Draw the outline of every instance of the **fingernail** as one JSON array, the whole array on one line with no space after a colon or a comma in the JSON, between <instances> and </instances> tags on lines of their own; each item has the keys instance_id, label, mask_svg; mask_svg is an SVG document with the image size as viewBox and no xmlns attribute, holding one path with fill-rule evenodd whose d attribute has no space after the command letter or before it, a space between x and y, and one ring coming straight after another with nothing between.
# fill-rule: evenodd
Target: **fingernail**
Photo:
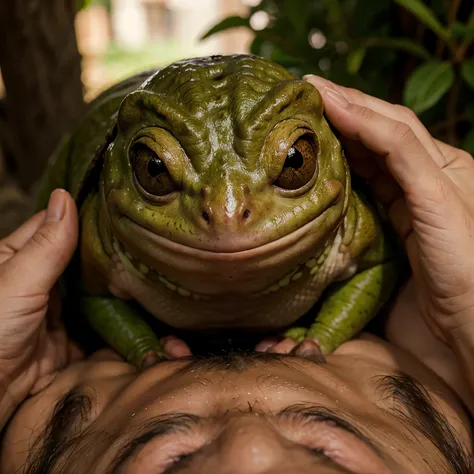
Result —
<instances>
[{"instance_id":1,"label":"fingernail","mask_svg":"<svg viewBox=\"0 0 474 474\"><path fill-rule=\"evenodd\" d=\"M46 221L57 221L61 220L64 216L65 212L65 191L62 189L56 189L51 195L50 197L46 214Z\"/></svg>"},{"instance_id":2,"label":"fingernail","mask_svg":"<svg viewBox=\"0 0 474 474\"><path fill-rule=\"evenodd\" d=\"M306 75L305 75L301 78L306 81L314 77L316 77L312 74L308 74Z\"/></svg>"},{"instance_id":3,"label":"fingernail","mask_svg":"<svg viewBox=\"0 0 474 474\"><path fill-rule=\"evenodd\" d=\"M149 350L145 355L142 362L141 367L142 371L147 369L155 365L164 359L160 357L157 352L153 350Z\"/></svg>"},{"instance_id":4,"label":"fingernail","mask_svg":"<svg viewBox=\"0 0 474 474\"><path fill-rule=\"evenodd\" d=\"M323 95L327 98L337 106L342 108L346 108L349 104L349 101L342 95L336 91L327 87L326 86L323 90Z\"/></svg>"}]
</instances>

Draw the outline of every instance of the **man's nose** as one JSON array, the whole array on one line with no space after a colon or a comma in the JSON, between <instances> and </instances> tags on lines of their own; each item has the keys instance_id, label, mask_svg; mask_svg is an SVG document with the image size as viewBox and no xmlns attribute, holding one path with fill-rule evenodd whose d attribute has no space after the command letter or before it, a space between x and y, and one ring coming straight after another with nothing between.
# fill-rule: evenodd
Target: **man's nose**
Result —
<instances>
[{"instance_id":1,"label":"man's nose","mask_svg":"<svg viewBox=\"0 0 474 474\"><path fill-rule=\"evenodd\" d=\"M221 457L219 465L227 467L225 471L234 474L255 474L281 472L289 472L283 468L288 465L285 459L289 449L285 449L285 445L291 444L276 432L274 427L262 417L252 415L238 417L229 421L219 440Z\"/></svg>"}]
</instances>

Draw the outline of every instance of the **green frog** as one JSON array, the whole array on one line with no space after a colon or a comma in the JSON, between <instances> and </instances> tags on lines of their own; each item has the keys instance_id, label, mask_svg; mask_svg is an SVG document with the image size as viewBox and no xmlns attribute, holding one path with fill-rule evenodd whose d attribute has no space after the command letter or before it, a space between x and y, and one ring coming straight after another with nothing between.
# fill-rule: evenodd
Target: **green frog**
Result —
<instances>
[{"instance_id":1,"label":"green frog","mask_svg":"<svg viewBox=\"0 0 474 474\"><path fill-rule=\"evenodd\" d=\"M378 214L359 191L351 187L351 174L341 145L325 119L322 100L316 88L275 63L248 54L185 59L158 70L139 74L110 88L94 100L77 126L61 143L47 171L40 194L39 207L45 207L50 192L58 186L70 191L80 210L80 242L74 280L80 296L80 310L103 339L137 367L156 358L166 357L159 337L143 319L137 306L173 328L198 332L236 329L258 333L277 331L300 342L309 337L317 339L323 352L330 352L359 332L392 294L398 273L393 251ZM298 327L298 321L324 296L310 327Z\"/></svg>"}]
</instances>

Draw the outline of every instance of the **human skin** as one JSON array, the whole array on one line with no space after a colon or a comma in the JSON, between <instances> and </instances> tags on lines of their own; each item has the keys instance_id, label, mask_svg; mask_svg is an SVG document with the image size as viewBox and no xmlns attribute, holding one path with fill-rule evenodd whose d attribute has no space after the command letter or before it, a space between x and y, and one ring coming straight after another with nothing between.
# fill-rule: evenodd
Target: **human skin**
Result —
<instances>
[{"instance_id":1,"label":"human skin","mask_svg":"<svg viewBox=\"0 0 474 474\"><path fill-rule=\"evenodd\" d=\"M109 351L98 352L88 360L75 363L58 375L50 386L24 403L10 424L3 443L0 471L6 474L14 473L25 463L37 438L41 434L55 404L70 389L79 386L81 392L91 395L90 414L86 418L78 445L59 464L61 469L51 472L105 473L118 457L118 453L130 437L143 432L150 421L162 415L185 414L202 417L200 425L165 435L142 446L117 472L147 474L188 472L269 473L291 472L306 473L437 473L450 472L443 457L430 441L392 411L394 400L380 389L381 377L401 370L418 380L429 393L436 405L463 441L467 451L471 453L472 436L467 414L450 388L412 356L374 337L368 336L345 344L327 358L327 365L291 356L282 362L268 361L257 362L240 371L213 368L192 370L187 360L163 362L141 373ZM312 422L297 419L297 415L277 416L280 411L305 407L324 407L352 423L375 444L380 456L355 436L327 421ZM316 456L307 449L319 449L324 454ZM200 450L186 462L178 460ZM168 470L176 462L175 470Z\"/></svg>"}]
</instances>

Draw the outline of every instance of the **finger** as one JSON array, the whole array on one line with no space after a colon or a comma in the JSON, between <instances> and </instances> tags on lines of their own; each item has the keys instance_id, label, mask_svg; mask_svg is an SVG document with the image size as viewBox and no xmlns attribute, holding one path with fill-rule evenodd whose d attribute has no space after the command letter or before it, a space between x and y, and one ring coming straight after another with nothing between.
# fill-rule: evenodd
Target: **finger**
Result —
<instances>
[{"instance_id":1,"label":"finger","mask_svg":"<svg viewBox=\"0 0 474 474\"><path fill-rule=\"evenodd\" d=\"M179 339L174 336L169 336L162 339L164 351L168 354L173 358L179 358L191 356L192 352L187 344L183 340Z\"/></svg>"},{"instance_id":2,"label":"finger","mask_svg":"<svg viewBox=\"0 0 474 474\"><path fill-rule=\"evenodd\" d=\"M455 162L459 161L460 163L472 165L473 157L469 153L464 150L455 147L436 139L434 139L435 142L443 155L444 155L446 163L445 167Z\"/></svg>"},{"instance_id":3,"label":"finger","mask_svg":"<svg viewBox=\"0 0 474 474\"><path fill-rule=\"evenodd\" d=\"M409 124L423 145L440 167L447 163L437 144L431 135L421 122L413 111L407 107L396 105L368 95L356 89L343 87L318 76L311 75L304 78L316 87L324 98L325 88L333 89L346 98L350 102L363 107L367 107L378 113L394 120Z\"/></svg>"},{"instance_id":4,"label":"finger","mask_svg":"<svg viewBox=\"0 0 474 474\"><path fill-rule=\"evenodd\" d=\"M270 338L266 338L261 341L256 345L255 350L258 352L265 352L272 347L279 343L284 338L280 337L268 337Z\"/></svg>"},{"instance_id":5,"label":"finger","mask_svg":"<svg viewBox=\"0 0 474 474\"><path fill-rule=\"evenodd\" d=\"M55 190L51 195L45 219L31 237L5 265L5 273L8 277L9 286L20 288L23 293L48 294L68 264L76 248L78 233L77 210L74 202L69 194L63 190Z\"/></svg>"},{"instance_id":6,"label":"finger","mask_svg":"<svg viewBox=\"0 0 474 474\"><path fill-rule=\"evenodd\" d=\"M291 338L286 338L274 346L267 350L267 352L271 353L286 354L290 353L298 344L298 342Z\"/></svg>"},{"instance_id":7,"label":"finger","mask_svg":"<svg viewBox=\"0 0 474 474\"><path fill-rule=\"evenodd\" d=\"M443 180L445 176L424 147L411 128L407 124L393 120L370 109L349 102L336 92L327 90L326 95L326 113L333 124L346 138L357 139L376 154L383 157L389 170L402 189L407 193L422 199L430 199L437 202L444 197L446 184Z\"/></svg>"},{"instance_id":8,"label":"finger","mask_svg":"<svg viewBox=\"0 0 474 474\"><path fill-rule=\"evenodd\" d=\"M46 213L44 210L36 214L28 220L16 230L8 236L1 240L0 241L0 264L2 263L19 251L30 239L44 222Z\"/></svg>"}]
</instances>

